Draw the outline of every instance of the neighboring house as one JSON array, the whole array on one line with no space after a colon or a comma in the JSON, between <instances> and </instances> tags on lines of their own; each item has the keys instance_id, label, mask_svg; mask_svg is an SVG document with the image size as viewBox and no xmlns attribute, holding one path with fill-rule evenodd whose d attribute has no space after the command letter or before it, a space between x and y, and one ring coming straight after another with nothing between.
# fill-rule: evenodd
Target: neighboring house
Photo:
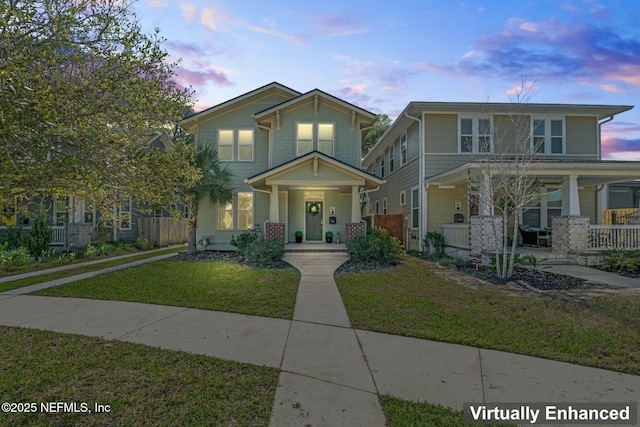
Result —
<instances>
[{"instance_id":1,"label":"neighboring house","mask_svg":"<svg viewBox=\"0 0 640 427\"><path fill-rule=\"evenodd\" d=\"M515 112L513 104L491 103L411 102L363 160L363 168L386 181L379 191L369 197L367 211L376 214L403 214L405 219L405 231L409 249L420 249L425 232L434 231L444 234L448 245L471 251L490 249L473 229L476 218L485 218L491 214L478 199L484 192L469 191L469 174L477 176L483 173L483 161L495 161L493 154L509 154L509 145L515 137L516 131L510 127L509 115ZM584 238L584 228L595 230L600 222L602 211L607 208L606 185L640 178L640 162L610 161L601 160L601 125L633 107L628 106L555 104L527 104L518 106L519 115L527 120L527 138L536 176L544 187L540 198L520 215L521 223L537 229L553 228L554 240L553 251L589 250L589 241L564 242L560 236L565 234L566 224L555 223L557 218L581 218L582 230L579 234L583 240L594 237Z\"/></svg>"},{"instance_id":2,"label":"neighboring house","mask_svg":"<svg viewBox=\"0 0 640 427\"><path fill-rule=\"evenodd\" d=\"M229 166L234 174L231 184L233 191L233 201L225 205L215 206L205 203L199 208L197 237L201 249L234 249L229 243L233 237L255 227L263 228L268 237L282 237L287 242L295 242L295 232L301 231L305 242L323 242L326 232L332 232L335 240L339 232L343 242L364 230L365 224L361 218L360 191L376 191L384 181L361 170L361 147L363 136L376 119L374 114L317 89L303 94L275 82L205 110L185 119L182 124L186 127L195 128L196 143L216 145L221 163Z\"/></svg>"},{"instance_id":3,"label":"neighboring house","mask_svg":"<svg viewBox=\"0 0 640 427\"><path fill-rule=\"evenodd\" d=\"M139 228L140 219L151 217L167 217L171 215L164 209L157 209L152 212L140 208L130 197L126 197L121 206L115 208L120 219L114 226L113 221L103 222L100 213L94 209L90 209L81 198L73 196L54 198L45 198L30 205L35 207L44 206L49 220L49 225L53 232L53 238L51 246L55 249L63 250L85 246L90 242L98 239L99 226L102 225L104 235L99 238L114 241L133 241L142 234ZM29 227L29 221L28 216L24 214L24 210L33 210L28 204L19 210L17 200L9 197L3 197L0 192L0 227L16 226L21 227ZM162 132L152 137L149 142L151 147L166 150L174 144L168 133ZM179 230L175 233L177 238L173 243L186 243L186 224L183 231Z\"/></svg>"}]
</instances>

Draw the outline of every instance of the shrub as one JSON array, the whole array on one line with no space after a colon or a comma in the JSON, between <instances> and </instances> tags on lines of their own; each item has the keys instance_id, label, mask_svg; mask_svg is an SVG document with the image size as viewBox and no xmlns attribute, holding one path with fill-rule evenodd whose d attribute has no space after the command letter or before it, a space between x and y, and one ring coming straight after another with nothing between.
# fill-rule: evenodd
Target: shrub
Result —
<instances>
[{"instance_id":1,"label":"shrub","mask_svg":"<svg viewBox=\"0 0 640 427\"><path fill-rule=\"evenodd\" d=\"M99 256L100 252L99 248L91 244L89 244L84 250L84 257L90 258Z\"/></svg>"},{"instance_id":2,"label":"shrub","mask_svg":"<svg viewBox=\"0 0 640 427\"><path fill-rule=\"evenodd\" d=\"M438 259L437 263L442 266L451 269L459 270L463 269L468 266L469 266L470 262L466 260L459 258L445 256L439 259Z\"/></svg>"},{"instance_id":3,"label":"shrub","mask_svg":"<svg viewBox=\"0 0 640 427\"><path fill-rule=\"evenodd\" d=\"M435 231L425 233L423 240L423 245L426 253L434 255L436 259L438 259L444 256L444 249L445 239L443 235Z\"/></svg>"},{"instance_id":4,"label":"shrub","mask_svg":"<svg viewBox=\"0 0 640 427\"><path fill-rule=\"evenodd\" d=\"M146 238L141 236L136 239L133 243L133 245L136 249L141 250L148 250L152 247L151 246L149 242Z\"/></svg>"},{"instance_id":5,"label":"shrub","mask_svg":"<svg viewBox=\"0 0 640 427\"><path fill-rule=\"evenodd\" d=\"M40 213L35 215L32 219L31 224L31 229L23 235L22 242L22 246L24 246L33 257L42 257L48 249L53 237L53 232L47 225L47 220L44 214Z\"/></svg>"},{"instance_id":6,"label":"shrub","mask_svg":"<svg viewBox=\"0 0 640 427\"><path fill-rule=\"evenodd\" d=\"M245 232L237 237L232 237L231 244L236 247L238 251L246 262L254 264L261 267L266 267L283 260L284 252L284 242L280 239L266 239L262 232L258 229L253 229Z\"/></svg>"},{"instance_id":7,"label":"shrub","mask_svg":"<svg viewBox=\"0 0 640 427\"><path fill-rule=\"evenodd\" d=\"M404 252L400 242L396 237L390 236L387 230L377 227L367 231L367 235L360 235L349 241L347 247L352 259L357 262L375 262L383 264L391 264Z\"/></svg>"},{"instance_id":8,"label":"shrub","mask_svg":"<svg viewBox=\"0 0 640 427\"><path fill-rule=\"evenodd\" d=\"M27 265L34 261L25 247L20 247L15 249L10 250L4 253L2 257L2 264L6 271L12 271L21 266Z\"/></svg>"},{"instance_id":9,"label":"shrub","mask_svg":"<svg viewBox=\"0 0 640 427\"><path fill-rule=\"evenodd\" d=\"M15 227L9 227L0 229L0 245L6 244L5 249L9 250L19 248L21 244L23 237L27 230Z\"/></svg>"},{"instance_id":10,"label":"shrub","mask_svg":"<svg viewBox=\"0 0 640 427\"><path fill-rule=\"evenodd\" d=\"M625 273L635 273L640 272L640 251L629 251L617 250L609 253L605 256L600 265L600 268L613 271Z\"/></svg>"}]
</instances>

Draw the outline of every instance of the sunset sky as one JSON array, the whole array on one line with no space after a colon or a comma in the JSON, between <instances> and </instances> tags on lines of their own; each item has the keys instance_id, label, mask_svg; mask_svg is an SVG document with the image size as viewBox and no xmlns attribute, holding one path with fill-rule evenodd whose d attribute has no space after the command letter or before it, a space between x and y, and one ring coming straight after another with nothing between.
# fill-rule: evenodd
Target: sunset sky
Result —
<instances>
[{"instance_id":1,"label":"sunset sky","mask_svg":"<svg viewBox=\"0 0 640 427\"><path fill-rule=\"evenodd\" d=\"M508 93L526 78L536 95L529 102L639 105L603 126L603 157L610 159L640 161L640 0L504 1L399 0L386 2L325 0L321 2L236 0L140 0L132 6L145 31L151 32L156 26L167 40L163 45L173 59L181 59L178 82L195 89L196 112L275 81L301 92L317 88L376 113L385 113L394 119L410 101L509 102Z\"/></svg>"}]
</instances>

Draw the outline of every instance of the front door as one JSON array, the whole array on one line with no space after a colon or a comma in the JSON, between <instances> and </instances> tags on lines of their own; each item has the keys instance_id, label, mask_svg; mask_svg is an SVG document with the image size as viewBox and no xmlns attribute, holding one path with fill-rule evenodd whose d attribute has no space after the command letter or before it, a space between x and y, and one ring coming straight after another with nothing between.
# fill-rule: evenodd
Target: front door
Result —
<instances>
[{"instance_id":1,"label":"front door","mask_svg":"<svg viewBox=\"0 0 640 427\"><path fill-rule=\"evenodd\" d=\"M323 206L323 202L310 202L305 202L306 222L306 241L322 241L322 222L323 212L322 210ZM311 210L315 210L316 205L317 207L317 212L311 212ZM315 205L313 209L311 209L311 205Z\"/></svg>"}]
</instances>

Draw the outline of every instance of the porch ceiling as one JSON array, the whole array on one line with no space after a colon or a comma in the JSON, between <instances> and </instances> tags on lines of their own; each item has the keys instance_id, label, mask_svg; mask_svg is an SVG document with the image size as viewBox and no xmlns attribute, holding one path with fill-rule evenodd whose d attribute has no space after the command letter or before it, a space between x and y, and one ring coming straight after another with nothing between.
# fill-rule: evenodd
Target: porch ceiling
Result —
<instances>
[{"instance_id":1,"label":"porch ceiling","mask_svg":"<svg viewBox=\"0 0 640 427\"><path fill-rule=\"evenodd\" d=\"M544 183L562 183L563 177L568 176L578 176L578 186L589 186L630 181L640 179L640 162L632 161L575 161L565 160L563 161L536 161L527 166L533 175L537 176ZM426 178L425 182L432 186L449 187L467 184L469 174L476 175L491 171L488 161L479 161L466 164L442 173ZM510 166L501 162L500 167L493 167L493 173L516 173L516 165Z\"/></svg>"}]
</instances>

